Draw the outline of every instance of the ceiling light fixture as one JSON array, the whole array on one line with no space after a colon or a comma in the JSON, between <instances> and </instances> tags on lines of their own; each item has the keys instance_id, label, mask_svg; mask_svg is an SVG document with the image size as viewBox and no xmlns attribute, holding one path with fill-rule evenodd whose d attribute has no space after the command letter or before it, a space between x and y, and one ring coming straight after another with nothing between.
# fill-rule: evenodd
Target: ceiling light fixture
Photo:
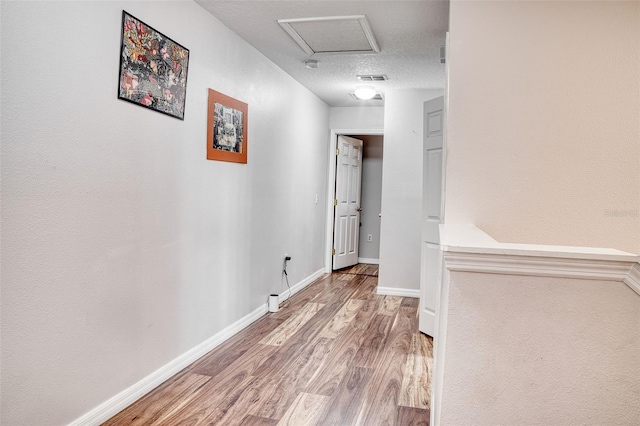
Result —
<instances>
[{"instance_id":1,"label":"ceiling light fixture","mask_svg":"<svg viewBox=\"0 0 640 426\"><path fill-rule=\"evenodd\" d=\"M363 100L367 100L371 99L375 97L376 93L375 89L371 86L360 86L355 89L354 94L357 98Z\"/></svg>"}]
</instances>

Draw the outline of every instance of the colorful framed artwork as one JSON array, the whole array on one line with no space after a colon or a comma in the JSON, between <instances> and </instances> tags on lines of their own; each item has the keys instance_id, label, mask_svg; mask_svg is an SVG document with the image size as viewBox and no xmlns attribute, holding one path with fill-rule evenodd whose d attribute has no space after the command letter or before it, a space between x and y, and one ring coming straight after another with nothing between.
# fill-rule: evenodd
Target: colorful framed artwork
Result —
<instances>
[{"instance_id":1,"label":"colorful framed artwork","mask_svg":"<svg viewBox=\"0 0 640 426\"><path fill-rule=\"evenodd\" d=\"M120 73L118 91L118 98L171 116L183 120L185 108L189 54L189 50L123 10L121 50L120 57Z\"/></svg>"},{"instance_id":2,"label":"colorful framed artwork","mask_svg":"<svg viewBox=\"0 0 640 426\"><path fill-rule=\"evenodd\" d=\"M211 89L208 90L208 120L207 143L207 159L241 163L247 164L247 149L248 145L247 140L247 116L248 106L247 104Z\"/></svg>"}]
</instances>

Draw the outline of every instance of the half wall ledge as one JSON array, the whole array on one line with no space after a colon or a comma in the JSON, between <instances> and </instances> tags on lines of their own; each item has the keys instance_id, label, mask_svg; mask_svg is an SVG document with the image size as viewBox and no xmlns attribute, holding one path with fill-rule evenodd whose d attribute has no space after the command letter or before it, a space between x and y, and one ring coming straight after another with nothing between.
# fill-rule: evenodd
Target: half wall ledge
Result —
<instances>
[{"instance_id":1,"label":"half wall ledge","mask_svg":"<svg viewBox=\"0 0 640 426\"><path fill-rule=\"evenodd\" d=\"M474 225L466 224L441 224L440 229L441 250L444 254L445 267L451 271L471 272L549 277L619 281L624 282L640 296L640 256L614 249L603 248L505 243L500 243Z\"/></svg>"},{"instance_id":2,"label":"half wall ledge","mask_svg":"<svg viewBox=\"0 0 640 426\"><path fill-rule=\"evenodd\" d=\"M639 364L637 352L640 342L638 327L640 305L640 256L614 249L524 244L500 243L474 225L444 224L440 226L440 245L443 256L443 267L440 284L437 288L431 409L431 425L451 424L631 424L638 416L637 396L640 388L636 378ZM636 293L629 292L625 285Z\"/></svg>"}]
</instances>

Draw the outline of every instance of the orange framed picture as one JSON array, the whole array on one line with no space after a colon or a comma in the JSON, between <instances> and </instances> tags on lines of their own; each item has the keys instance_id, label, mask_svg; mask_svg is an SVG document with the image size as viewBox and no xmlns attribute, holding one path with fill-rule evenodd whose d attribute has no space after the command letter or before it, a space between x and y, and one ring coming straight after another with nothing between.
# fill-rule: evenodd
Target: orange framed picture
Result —
<instances>
[{"instance_id":1,"label":"orange framed picture","mask_svg":"<svg viewBox=\"0 0 640 426\"><path fill-rule=\"evenodd\" d=\"M208 89L208 120L207 143L207 159L247 164L247 120L248 104L230 97L214 90Z\"/></svg>"}]
</instances>

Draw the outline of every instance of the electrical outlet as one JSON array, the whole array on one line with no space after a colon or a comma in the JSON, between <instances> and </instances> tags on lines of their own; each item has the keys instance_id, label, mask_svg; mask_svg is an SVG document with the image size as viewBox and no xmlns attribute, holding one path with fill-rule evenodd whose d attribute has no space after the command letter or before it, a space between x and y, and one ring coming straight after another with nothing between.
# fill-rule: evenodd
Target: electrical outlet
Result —
<instances>
[{"instance_id":1,"label":"electrical outlet","mask_svg":"<svg viewBox=\"0 0 640 426\"><path fill-rule=\"evenodd\" d=\"M368 234L367 237L367 242L372 242L372 234Z\"/></svg>"}]
</instances>

